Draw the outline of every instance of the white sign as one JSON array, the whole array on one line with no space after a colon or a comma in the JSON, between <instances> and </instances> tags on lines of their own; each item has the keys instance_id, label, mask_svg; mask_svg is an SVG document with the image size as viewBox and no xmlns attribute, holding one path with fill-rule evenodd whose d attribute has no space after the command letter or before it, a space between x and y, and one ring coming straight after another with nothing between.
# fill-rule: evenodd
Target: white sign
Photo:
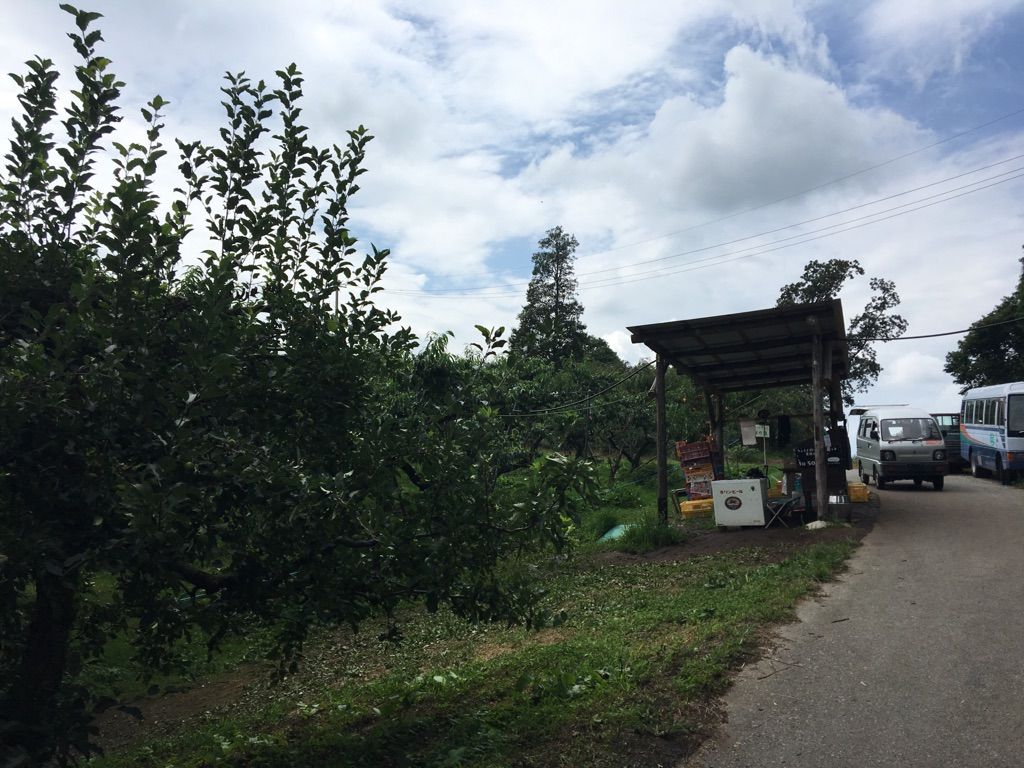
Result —
<instances>
[{"instance_id":1,"label":"white sign","mask_svg":"<svg viewBox=\"0 0 1024 768\"><path fill-rule=\"evenodd\" d=\"M756 445L756 439L758 435L756 431L757 428L753 420L745 419L741 419L739 422L742 444L746 446L752 446Z\"/></svg>"},{"instance_id":2,"label":"white sign","mask_svg":"<svg viewBox=\"0 0 1024 768\"><path fill-rule=\"evenodd\" d=\"M765 424L756 424L755 427L755 436L758 438L770 438L770 429L769 425Z\"/></svg>"}]
</instances>

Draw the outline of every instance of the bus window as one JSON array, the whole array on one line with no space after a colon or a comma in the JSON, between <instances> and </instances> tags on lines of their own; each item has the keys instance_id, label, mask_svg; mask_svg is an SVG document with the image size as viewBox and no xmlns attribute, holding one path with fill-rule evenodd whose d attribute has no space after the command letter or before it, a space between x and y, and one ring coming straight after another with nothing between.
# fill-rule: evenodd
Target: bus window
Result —
<instances>
[{"instance_id":1,"label":"bus window","mask_svg":"<svg viewBox=\"0 0 1024 768\"><path fill-rule=\"evenodd\" d=\"M983 423L986 425L995 425L995 401L990 399L985 401L984 410L984 419Z\"/></svg>"},{"instance_id":2,"label":"bus window","mask_svg":"<svg viewBox=\"0 0 1024 768\"><path fill-rule=\"evenodd\" d=\"M999 426L1003 426L1005 422L1004 421L1004 400L997 400L996 405L995 424Z\"/></svg>"},{"instance_id":3,"label":"bus window","mask_svg":"<svg viewBox=\"0 0 1024 768\"><path fill-rule=\"evenodd\" d=\"M1024 395L1012 394L1008 398L1008 408L1007 429L1006 433L1008 437L1024 437Z\"/></svg>"}]
</instances>

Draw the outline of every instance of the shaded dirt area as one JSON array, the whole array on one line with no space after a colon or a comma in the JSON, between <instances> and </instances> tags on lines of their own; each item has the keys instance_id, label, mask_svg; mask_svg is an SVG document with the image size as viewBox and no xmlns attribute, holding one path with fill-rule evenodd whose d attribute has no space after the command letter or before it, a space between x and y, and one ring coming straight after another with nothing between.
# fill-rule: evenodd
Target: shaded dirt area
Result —
<instances>
[{"instance_id":1,"label":"shaded dirt area","mask_svg":"<svg viewBox=\"0 0 1024 768\"><path fill-rule=\"evenodd\" d=\"M190 722L211 713L222 710L239 701L247 689L266 679L266 674L257 664L247 664L228 674L200 682L195 687L131 702L130 706L143 714L141 720L135 715L115 709L108 710L98 717L94 723L99 729L99 743L106 750L119 750L141 742L177 732Z\"/></svg>"}]
</instances>

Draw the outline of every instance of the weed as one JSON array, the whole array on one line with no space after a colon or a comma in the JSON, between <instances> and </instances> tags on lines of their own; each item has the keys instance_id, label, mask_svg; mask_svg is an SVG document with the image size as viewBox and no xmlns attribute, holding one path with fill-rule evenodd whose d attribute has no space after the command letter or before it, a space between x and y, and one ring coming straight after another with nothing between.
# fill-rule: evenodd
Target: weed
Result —
<instances>
[{"instance_id":1,"label":"weed","mask_svg":"<svg viewBox=\"0 0 1024 768\"><path fill-rule=\"evenodd\" d=\"M646 517L641 522L630 525L620 538L609 543L610 548L633 553L641 553L667 546L678 544L685 540L686 534L678 528L672 525L662 525L653 517Z\"/></svg>"}]
</instances>

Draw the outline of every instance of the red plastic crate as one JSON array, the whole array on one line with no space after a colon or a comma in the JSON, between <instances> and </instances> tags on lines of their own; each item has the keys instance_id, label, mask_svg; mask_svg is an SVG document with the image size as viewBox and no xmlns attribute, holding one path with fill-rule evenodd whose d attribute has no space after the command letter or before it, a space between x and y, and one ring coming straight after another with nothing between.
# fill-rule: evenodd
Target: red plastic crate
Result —
<instances>
[{"instance_id":1,"label":"red plastic crate","mask_svg":"<svg viewBox=\"0 0 1024 768\"><path fill-rule=\"evenodd\" d=\"M711 498L712 494L711 480L705 481L701 480L688 483L688 494L689 498L694 500Z\"/></svg>"},{"instance_id":2,"label":"red plastic crate","mask_svg":"<svg viewBox=\"0 0 1024 768\"><path fill-rule=\"evenodd\" d=\"M715 479L715 473L711 464L706 465L693 465L684 467L684 474L688 482L705 481L710 481Z\"/></svg>"},{"instance_id":3,"label":"red plastic crate","mask_svg":"<svg viewBox=\"0 0 1024 768\"><path fill-rule=\"evenodd\" d=\"M708 458L712 455L713 447L711 443L704 441L689 443L681 441L676 443L676 450L678 458L683 462L692 461L703 458Z\"/></svg>"}]
</instances>

